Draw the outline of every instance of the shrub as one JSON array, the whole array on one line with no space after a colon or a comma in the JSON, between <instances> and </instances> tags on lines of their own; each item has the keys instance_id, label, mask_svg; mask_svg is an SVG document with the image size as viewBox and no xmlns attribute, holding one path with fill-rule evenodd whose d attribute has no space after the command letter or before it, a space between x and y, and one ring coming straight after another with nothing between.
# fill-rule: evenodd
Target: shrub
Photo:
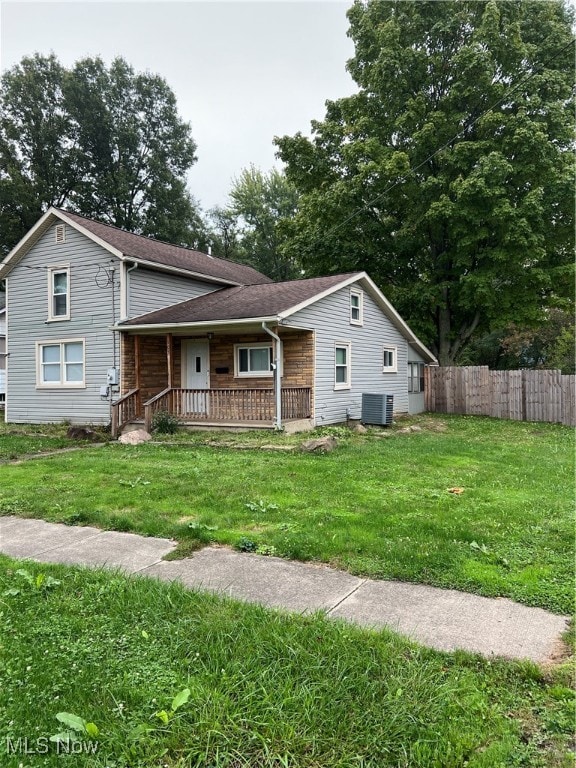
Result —
<instances>
[{"instance_id":1,"label":"shrub","mask_svg":"<svg viewBox=\"0 0 576 768\"><path fill-rule=\"evenodd\" d=\"M177 417L166 411L157 411L152 418L152 431L164 434L172 434L176 433L179 427L179 421Z\"/></svg>"}]
</instances>

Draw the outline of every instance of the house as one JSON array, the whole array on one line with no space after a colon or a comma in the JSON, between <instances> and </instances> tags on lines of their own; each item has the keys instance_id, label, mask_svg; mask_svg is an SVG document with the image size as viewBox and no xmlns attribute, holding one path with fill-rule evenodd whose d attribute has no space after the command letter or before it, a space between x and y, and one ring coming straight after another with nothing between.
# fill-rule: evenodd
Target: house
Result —
<instances>
[{"instance_id":1,"label":"house","mask_svg":"<svg viewBox=\"0 0 576 768\"><path fill-rule=\"evenodd\" d=\"M3 292L0 292L0 408L4 407L6 391L6 316L5 298Z\"/></svg>"},{"instance_id":2,"label":"house","mask_svg":"<svg viewBox=\"0 0 576 768\"><path fill-rule=\"evenodd\" d=\"M251 267L126 232L66 211L51 208L0 264L0 279L6 279L8 351L6 419L15 422L111 423L114 431L143 418L149 426L155 412L168 410L190 424L277 427L296 422L301 426L331 424L361 417L362 392L393 394L395 414L423 411L423 367L437 362L364 272L275 283Z\"/></svg>"}]
</instances>

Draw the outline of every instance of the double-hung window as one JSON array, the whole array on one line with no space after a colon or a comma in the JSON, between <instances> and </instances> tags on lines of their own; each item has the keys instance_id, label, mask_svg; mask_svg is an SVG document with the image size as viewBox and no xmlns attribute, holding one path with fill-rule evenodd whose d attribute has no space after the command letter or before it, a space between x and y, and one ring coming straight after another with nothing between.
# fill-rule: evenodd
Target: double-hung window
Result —
<instances>
[{"instance_id":1,"label":"double-hung window","mask_svg":"<svg viewBox=\"0 0 576 768\"><path fill-rule=\"evenodd\" d=\"M397 347L383 347L383 373L397 373Z\"/></svg>"},{"instance_id":2,"label":"double-hung window","mask_svg":"<svg viewBox=\"0 0 576 768\"><path fill-rule=\"evenodd\" d=\"M335 343L334 390L343 389L350 389L351 385L351 345L349 342Z\"/></svg>"},{"instance_id":3,"label":"double-hung window","mask_svg":"<svg viewBox=\"0 0 576 768\"><path fill-rule=\"evenodd\" d=\"M363 292L358 289L351 289L350 294L350 324L355 325L363 325Z\"/></svg>"},{"instance_id":4,"label":"double-hung window","mask_svg":"<svg viewBox=\"0 0 576 768\"><path fill-rule=\"evenodd\" d=\"M37 344L37 387L50 387L81 388L85 386L84 339L75 339L68 341L59 341L41 342Z\"/></svg>"},{"instance_id":5,"label":"double-hung window","mask_svg":"<svg viewBox=\"0 0 576 768\"><path fill-rule=\"evenodd\" d=\"M408 392L414 394L424 392L424 364L420 362L408 362Z\"/></svg>"},{"instance_id":6,"label":"double-hung window","mask_svg":"<svg viewBox=\"0 0 576 768\"><path fill-rule=\"evenodd\" d=\"M70 319L70 270L69 266L59 266L48 269L48 320L53 321Z\"/></svg>"},{"instance_id":7,"label":"double-hung window","mask_svg":"<svg viewBox=\"0 0 576 768\"><path fill-rule=\"evenodd\" d=\"M235 377L269 377L273 375L272 364L273 360L272 345L265 343L261 343L250 345L235 345Z\"/></svg>"}]
</instances>

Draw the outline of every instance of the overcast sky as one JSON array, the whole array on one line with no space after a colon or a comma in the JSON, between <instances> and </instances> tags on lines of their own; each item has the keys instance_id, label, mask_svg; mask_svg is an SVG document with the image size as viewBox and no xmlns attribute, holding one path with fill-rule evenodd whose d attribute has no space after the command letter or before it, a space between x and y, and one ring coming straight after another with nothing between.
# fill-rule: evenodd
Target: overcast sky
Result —
<instances>
[{"instance_id":1,"label":"overcast sky","mask_svg":"<svg viewBox=\"0 0 576 768\"><path fill-rule=\"evenodd\" d=\"M273 136L310 132L310 120L324 118L324 100L348 95L356 89L344 67L354 52L347 34L346 11L351 1L306 2L246 1L165 2L3 2L0 6L0 64L3 70L14 66L25 54L54 52L66 67L82 57L99 55L108 63L119 54L137 69L162 74L176 95L181 116L191 123L199 160L189 174L189 188L205 209L225 203L232 177L252 163L266 171L279 162L274 159Z\"/></svg>"}]
</instances>

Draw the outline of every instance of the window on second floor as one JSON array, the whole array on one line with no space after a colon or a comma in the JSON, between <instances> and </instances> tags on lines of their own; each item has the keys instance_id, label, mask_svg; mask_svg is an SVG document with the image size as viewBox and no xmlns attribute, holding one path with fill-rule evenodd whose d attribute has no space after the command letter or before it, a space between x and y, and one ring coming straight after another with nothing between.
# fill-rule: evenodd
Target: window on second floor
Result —
<instances>
[{"instance_id":1,"label":"window on second floor","mask_svg":"<svg viewBox=\"0 0 576 768\"><path fill-rule=\"evenodd\" d=\"M363 291L356 289L351 289L350 294L350 323L354 325L363 325Z\"/></svg>"},{"instance_id":2,"label":"window on second floor","mask_svg":"<svg viewBox=\"0 0 576 768\"><path fill-rule=\"evenodd\" d=\"M48 301L48 320L66 320L70 319L70 270L68 266L51 267L48 272L48 288L49 292Z\"/></svg>"}]
</instances>

